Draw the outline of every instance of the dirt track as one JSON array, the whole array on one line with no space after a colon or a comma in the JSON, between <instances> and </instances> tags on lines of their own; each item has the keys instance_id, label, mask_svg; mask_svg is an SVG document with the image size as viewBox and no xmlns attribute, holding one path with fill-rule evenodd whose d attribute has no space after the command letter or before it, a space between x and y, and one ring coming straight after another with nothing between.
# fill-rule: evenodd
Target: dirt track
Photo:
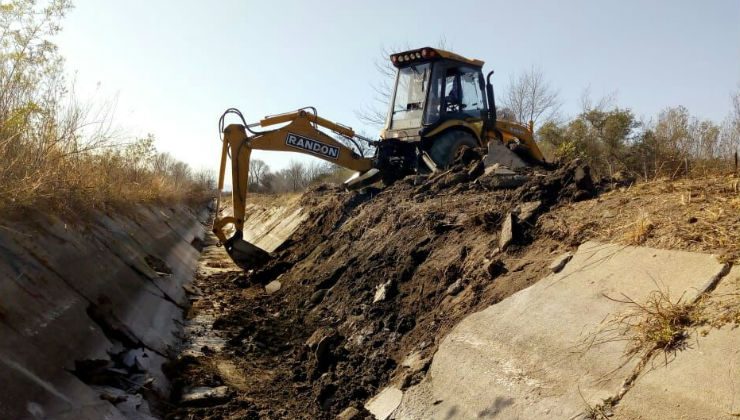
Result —
<instances>
[{"instance_id":1,"label":"dirt track","mask_svg":"<svg viewBox=\"0 0 740 420\"><path fill-rule=\"evenodd\" d=\"M187 352L169 369L175 390L170 418L333 418L352 405L363 418L362 403L388 382L406 387L421 380L441 338L464 316L493 304L541 279L554 257L578 245L587 236L598 236L596 216L591 198L596 191L581 167L573 164L548 175L538 175L518 189L493 189L493 179L483 174L475 154L470 152L449 172L415 184L412 176L382 190L347 193L332 187L320 186L305 194L301 203L311 210L306 223L276 252L278 257L265 268L245 274L230 263L222 250L209 245L201 263L204 268L195 283L200 290L191 310L191 317L209 320L203 327L194 329L189 338L197 343L195 352ZM228 396L202 401L200 407L178 403L181 391L194 386L215 386L228 385ZM501 249L501 227L512 223L512 242ZM263 287L276 279L282 287L270 295ZM223 338L224 345L199 345L215 337Z\"/></svg>"}]
</instances>

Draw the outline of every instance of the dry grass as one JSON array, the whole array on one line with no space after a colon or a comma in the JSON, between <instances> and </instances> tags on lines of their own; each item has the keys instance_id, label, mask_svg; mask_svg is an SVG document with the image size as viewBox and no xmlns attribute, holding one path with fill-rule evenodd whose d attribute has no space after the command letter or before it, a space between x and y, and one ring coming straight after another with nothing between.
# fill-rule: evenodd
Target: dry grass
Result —
<instances>
[{"instance_id":1,"label":"dry grass","mask_svg":"<svg viewBox=\"0 0 740 420\"><path fill-rule=\"evenodd\" d=\"M734 176L711 176L705 178L672 180L664 179L639 184L601 194L598 198L561 207L543 216L539 222L544 231L563 241L577 244L590 240L648 246L663 249L683 250L718 254L724 262L740 262L740 204L740 192L738 188L738 178Z\"/></svg>"},{"instance_id":2,"label":"dry grass","mask_svg":"<svg viewBox=\"0 0 740 420\"><path fill-rule=\"evenodd\" d=\"M151 137L128 144L121 144L112 126L112 111L116 106L110 103L94 106L78 103L73 85L65 82L63 60L53 42L65 14L71 7L69 0L52 0L46 2L24 1L4 2L0 8L0 210L3 214L35 208L77 214L90 208L113 206L129 206L133 203L182 200L198 198L209 190L212 182L206 174L195 174L184 164L154 150Z\"/></svg>"},{"instance_id":3,"label":"dry grass","mask_svg":"<svg viewBox=\"0 0 740 420\"><path fill-rule=\"evenodd\" d=\"M625 305L626 309L607 318L600 329L585 340L589 348L610 342L626 342L624 356L626 360L662 353L666 359L677 351L685 348L691 329L706 322L705 310L706 306L703 299L689 302L684 300L683 296L676 300L671 298L667 291L655 290L649 294L644 303L638 302L627 296L620 298L606 297L611 300Z\"/></svg>"},{"instance_id":4,"label":"dry grass","mask_svg":"<svg viewBox=\"0 0 740 420\"><path fill-rule=\"evenodd\" d=\"M18 141L12 149L0 147L0 160L9 163L0 170L0 214L41 207L64 213L79 213L92 208L127 207L137 203L169 203L203 199L211 193L213 184L209 174L195 174L184 164L176 161L167 155L157 154L151 146L145 153L134 153L133 149L141 144L119 146L109 145L78 152L64 153L65 143L51 147L42 156L38 156L36 145ZM151 143L151 139L142 141Z\"/></svg>"},{"instance_id":5,"label":"dry grass","mask_svg":"<svg viewBox=\"0 0 740 420\"><path fill-rule=\"evenodd\" d=\"M634 222L627 226L623 227L625 232L623 235L623 242L630 245L638 245L644 243L647 239L654 226L648 214L644 211L639 213L638 217Z\"/></svg>"},{"instance_id":6,"label":"dry grass","mask_svg":"<svg viewBox=\"0 0 740 420\"><path fill-rule=\"evenodd\" d=\"M643 305L627 298L621 302L630 306L629 310L613 319L616 328L621 330L630 341L626 351L627 356L640 354L646 351L656 350L661 351L666 355L684 348L691 328L703 322L703 306L699 303L694 303L679 301L673 302L668 294L661 291L653 291Z\"/></svg>"}]
</instances>

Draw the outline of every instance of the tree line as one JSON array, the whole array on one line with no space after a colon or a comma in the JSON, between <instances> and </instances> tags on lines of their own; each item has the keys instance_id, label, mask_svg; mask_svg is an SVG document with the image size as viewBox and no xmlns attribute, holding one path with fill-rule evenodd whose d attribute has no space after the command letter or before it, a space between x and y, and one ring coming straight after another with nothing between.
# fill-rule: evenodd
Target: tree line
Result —
<instances>
[{"instance_id":1,"label":"tree line","mask_svg":"<svg viewBox=\"0 0 740 420\"><path fill-rule=\"evenodd\" d=\"M630 108L617 106L613 94L594 101L587 90L582 94L580 111L575 117L567 118L561 117L559 92L546 80L541 69L532 68L510 79L498 115L524 123L535 122L537 143L550 161L581 159L587 162L597 175L610 177L621 175L646 179L683 176L698 173L737 170L737 154L740 147L740 90L728 95L729 112L722 122L694 117L685 106L668 106L655 117L648 119L638 118Z\"/></svg>"},{"instance_id":2,"label":"tree line","mask_svg":"<svg viewBox=\"0 0 740 420\"><path fill-rule=\"evenodd\" d=\"M346 180L352 173L351 171L330 163L321 161L306 163L292 159L285 168L274 171L261 159L251 159L249 173L249 191L264 193L280 193L299 192L304 190L311 185L326 182L339 184Z\"/></svg>"}]
</instances>

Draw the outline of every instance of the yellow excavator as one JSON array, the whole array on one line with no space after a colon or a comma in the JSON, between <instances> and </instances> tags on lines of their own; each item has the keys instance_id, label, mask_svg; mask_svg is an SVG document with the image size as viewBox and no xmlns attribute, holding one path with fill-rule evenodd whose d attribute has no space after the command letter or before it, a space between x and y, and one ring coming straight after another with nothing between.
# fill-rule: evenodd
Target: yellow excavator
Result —
<instances>
[{"instance_id":1,"label":"yellow excavator","mask_svg":"<svg viewBox=\"0 0 740 420\"><path fill-rule=\"evenodd\" d=\"M295 152L311 155L356 172L344 185L349 189L357 189L380 182L388 184L404 176L415 173L432 173L446 168L452 163L458 151L464 147L488 147L487 161L516 167L546 164L544 157L534 140L532 123L525 125L517 122L497 119L494 93L491 81L492 71L484 78L482 71L484 62L439 49L426 47L390 55L390 61L397 69L395 84L386 121L379 140L368 139L355 133L351 128L320 117L312 107L265 118L249 125L238 110L230 108L221 116L219 127L223 140L218 186L220 199L223 187L227 160L231 159L233 215L214 218L213 231L234 261L245 269L257 268L270 260L270 254L243 239L250 156L252 150L265 150ZM365 156L358 142L366 142L375 148L374 156ZM242 124L225 125L225 117L231 113L241 119ZM234 234L227 238L226 228L233 224ZM329 136L322 128L334 134Z\"/></svg>"}]
</instances>

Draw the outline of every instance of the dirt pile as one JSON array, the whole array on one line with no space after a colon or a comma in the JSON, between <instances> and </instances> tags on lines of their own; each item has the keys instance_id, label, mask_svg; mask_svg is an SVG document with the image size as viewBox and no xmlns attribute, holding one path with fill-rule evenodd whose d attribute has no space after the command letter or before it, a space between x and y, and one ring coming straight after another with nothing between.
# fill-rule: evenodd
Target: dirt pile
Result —
<instances>
[{"instance_id":1,"label":"dirt pile","mask_svg":"<svg viewBox=\"0 0 740 420\"><path fill-rule=\"evenodd\" d=\"M197 280L203 297L196 301L193 309L214 315L213 330L226 341L221 349L203 347L200 355L185 355L169 369L176 389L175 402L187 388L228 386L234 392L231 398L204 408L181 404L170 413L171 418L333 418L342 412L363 418L362 403L388 382L406 387L422 380L439 341L463 316L492 304L532 284L548 272L551 259L570 248L540 231L538 219L562 205L594 197L596 191L586 167L576 162L551 172L510 173L502 168L483 168L480 151L466 150L450 170L424 178L409 176L382 190L372 189L350 193L324 185L307 192L301 201L311 214L291 239L277 250L277 258L264 268L250 273L229 269Z\"/></svg>"}]
</instances>

